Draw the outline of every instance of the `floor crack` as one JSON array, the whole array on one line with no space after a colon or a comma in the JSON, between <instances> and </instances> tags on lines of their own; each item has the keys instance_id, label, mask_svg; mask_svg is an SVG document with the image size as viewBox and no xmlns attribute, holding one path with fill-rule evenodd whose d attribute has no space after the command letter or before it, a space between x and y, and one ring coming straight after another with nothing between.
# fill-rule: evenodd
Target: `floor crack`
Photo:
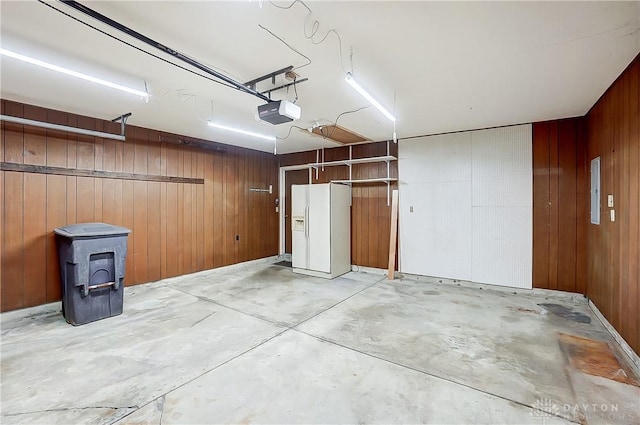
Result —
<instances>
[{"instance_id":1,"label":"floor crack","mask_svg":"<svg viewBox=\"0 0 640 425\"><path fill-rule=\"evenodd\" d=\"M12 417L24 415L51 412L59 412L80 410L103 409L119 410L122 409L138 409L138 406L134 405L135 406L123 406L119 407L109 406L96 406L78 407L56 408L15 413L3 413L2 416L8 417Z\"/></svg>"},{"instance_id":2,"label":"floor crack","mask_svg":"<svg viewBox=\"0 0 640 425\"><path fill-rule=\"evenodd\" d=\"M164 412L164 406L166 398L166 395L164 395L159 398L158 399L156 405L158 409L159 411L160 409L160 416L159 425L162 425L163 418Z\"/></svg>"}]
</instances>

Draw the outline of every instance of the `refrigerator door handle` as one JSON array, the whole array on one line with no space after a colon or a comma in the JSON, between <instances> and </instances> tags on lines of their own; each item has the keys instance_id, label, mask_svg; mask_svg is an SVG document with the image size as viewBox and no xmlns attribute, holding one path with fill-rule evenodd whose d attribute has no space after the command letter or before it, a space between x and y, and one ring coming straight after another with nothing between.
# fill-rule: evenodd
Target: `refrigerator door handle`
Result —
<instances>
[{"instance_id":1,"label":"refrigerator door handle","mask_svg":"<svg viewBox=\"0 0 640 425\"><path fill-rule=\"evenodd\" d=\"M305 207L305 229L304 227L305 234L305 238L308 239L309 235L309 207L307 204Z\"/></svg>"}]
</instances>

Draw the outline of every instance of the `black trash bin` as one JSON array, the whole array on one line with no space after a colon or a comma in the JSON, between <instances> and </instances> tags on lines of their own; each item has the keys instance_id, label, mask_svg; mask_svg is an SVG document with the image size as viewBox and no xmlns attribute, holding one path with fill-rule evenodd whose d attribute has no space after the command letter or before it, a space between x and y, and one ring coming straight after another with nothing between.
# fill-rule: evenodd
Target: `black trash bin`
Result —
<instances>
[{"instance_id":1,"label":"black trash bin","mask_svg":"<svg viewBox=\"0 0 640 425\"><path fill-rule=\"evenodd\" d=\"M65 320L74 326L121 314L123 309L125 262L127 251L127 239L130 229L102 223L79 223L55 229L61 273L62 293L62 309Z\"/></svg>"}]
</instances>

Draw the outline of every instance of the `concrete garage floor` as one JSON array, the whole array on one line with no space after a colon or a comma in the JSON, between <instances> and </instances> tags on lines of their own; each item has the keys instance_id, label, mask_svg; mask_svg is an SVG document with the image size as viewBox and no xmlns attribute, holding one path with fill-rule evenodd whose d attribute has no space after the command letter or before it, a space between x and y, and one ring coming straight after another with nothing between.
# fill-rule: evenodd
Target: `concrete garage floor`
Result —
<instances>
[{"instance_id":1,"label":"concrete garage floor","mask_svg":"<svg viewBox=\"0 0 640 425\"><path fill-rule=\"evenodd\" d=\"M293 274L289 268L265 263L210 271L125 289L125 311L122 315L78 327L69 326L61 316L59 303L2 314L1 423L69 424L288 423L401 423L486 424L640 423L640 392L629 370L621 371L628 384L580 372L558 339L563 334L614 343L581 296L547 296L529 291L494 289L472 285L442 284L436 279L387 281L380 275L353 272L332 281Z\"/></svg>"}]
</instances>

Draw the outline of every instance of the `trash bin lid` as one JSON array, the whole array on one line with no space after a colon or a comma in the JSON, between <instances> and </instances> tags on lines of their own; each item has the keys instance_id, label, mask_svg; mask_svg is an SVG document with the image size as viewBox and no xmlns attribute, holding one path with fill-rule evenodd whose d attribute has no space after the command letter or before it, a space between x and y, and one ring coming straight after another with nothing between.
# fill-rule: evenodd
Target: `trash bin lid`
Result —
<instances>
[{"instance_id":1,"label":"trash bin lid","mask_svg":"<svg viewBox=\"0 0 640 425\"><path fill-rule=\"evenodd\" d=\"M95 222L93 223L82 223L74 224L54 229L54 232L59 235L70 238L93 237L123 235L130 234L131 230L126 228L103 223Z\"/></svg>"}]
</instances>

